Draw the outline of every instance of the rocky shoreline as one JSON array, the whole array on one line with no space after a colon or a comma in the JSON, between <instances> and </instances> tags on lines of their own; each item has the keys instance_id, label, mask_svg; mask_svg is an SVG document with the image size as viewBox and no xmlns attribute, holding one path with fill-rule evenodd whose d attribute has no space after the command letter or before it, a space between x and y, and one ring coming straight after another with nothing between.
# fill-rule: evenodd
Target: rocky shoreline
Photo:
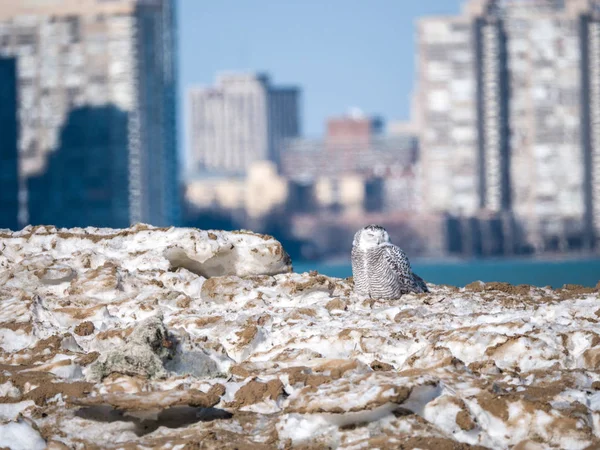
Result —
<instances>
[{"instance_id":1,"label":"rocky shoreline","mask_svg":"<svg viewBox=\"0 0 600 450\"><path fill-rule=\"evenodd\" d=\"M30 227L15 233L0 230L0 446L17 449L118 448L244 448L434 449L509 448L533 450L545 448L592 449L600 445L600 288L569 286L557 290L500 283L474 283L463 288L429 285L431 293L406 295L392 302L355 297L351 279L331 278L314 273L293 274L291 262L280 243L270 237L247 232L208 231L139 225L125 230Z\"/></svg>"}]
</instances>

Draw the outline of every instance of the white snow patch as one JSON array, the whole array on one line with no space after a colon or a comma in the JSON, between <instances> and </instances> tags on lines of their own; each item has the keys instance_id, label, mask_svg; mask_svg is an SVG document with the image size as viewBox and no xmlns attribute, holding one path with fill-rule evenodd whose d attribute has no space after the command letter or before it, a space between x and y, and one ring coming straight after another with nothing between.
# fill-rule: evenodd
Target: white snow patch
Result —
<instances>
[{"instance_id":1,"label":"white snow patch","mask_svg":"<svg viewBox=\"0 0 600 450\"><path fill-rule=\"evenodd\" d=\"M14 331L3 327L0 331L0 346L4 351L8 352L12 352L19 351L29 346L34 343L37 339L36 337L21 330Z\"/></svg>"},{"instance_id":2,"label":"white snow patch","mask_svg":"<svg viewBox=\"0 0 600 450\"><path fill-rule=\"evenodd\" d=\"M10 397L15 398L20 396L20 392L18 388L12 384L10 380L6 382L1 384L0 385L0 397Z\"/></svg>"},{"instance_id":3,"label":"white snow patch","mask_svg":"<svg viewBox=\"0 0 600 450\"><path fill-rule=\"evenodd\" d=\"M38 432L32 428L30 424L24 421L17 422L11 422L4 424L0 424L0 447L6 447L12 450L43 450L46 448L46 444Z\"/></svg>"},{"instance_id":4,"label":"white snow patch","mask_svg":"<svg viewBox=\"0 0 600 450\"><path fill-rule=\"evenodd\" d=\"M0 421L15 420L21 412L22 413L26 409L36 404L32 400L28 400L15 403L0 403Z\"/></svg>"}]
</instances>

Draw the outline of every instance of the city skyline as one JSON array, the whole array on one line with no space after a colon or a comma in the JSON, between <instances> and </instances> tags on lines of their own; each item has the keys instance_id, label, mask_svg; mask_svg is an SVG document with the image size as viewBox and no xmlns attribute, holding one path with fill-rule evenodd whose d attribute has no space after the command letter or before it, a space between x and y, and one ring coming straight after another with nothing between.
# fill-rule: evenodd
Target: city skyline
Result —
<instances>
[{"instance_id":1,"label":"city skyline","mask_svg":"<svg viewBox=\"0 0 600 450\"><path fill-rule=\"evenodd\" d=\"M374 114L358 115L354 112L344 118L328 117L324 141L303 137L286 141L279 151L282 157L281 173L289 180L289 209L299 214L313 214L316 221L330 213L348 218L373 213L398 213L403 210L416 215L429 214L447 217L447 234L457 252L492 254L595 247L600 228L600 183L597 116L600 108L595 100L599 88L600 66L596 55L600 44L600 22L596 10L599 2L576 0L567 3L551 0L521 1L467 0L460 14L422 17L417 21L417 71L410 120L397 128L415 136L418 158L391 171L380 170L393 163L381 149L383 144L398 153L406 150L391 141L378 141L370 131L383 129ZM389 201L397 194L417 201L397 203ZM344 146L331 146L338 127ZM271 154L268 159L275 163L280 162ZM244 195L240 187L238 199Z\"/></svg>"},{"instance_id":2,"label":"city skyline","mask_svg":"<svg viewBox=\"0 0 600 450\"><path fill-rule=\"evenodd\" d=\"M325 118L343 113L356 105L370 115L377 114L389 119L405 120L409 119L415 74L416 19L420 16L458 14L464 0L425 0L418 2L397 2L393 0L382 0L376 4L353 1L332 0L326 3L314 1L302 2L279 2L275 0L262 0L236 3L226 2L197 2L193 0L180 0L179 10L181 62L180 66L181 84L180 94L184 99L192 85L211 85L216 73L223 71L264 72L271 74L278 83L299 85L303 91L302 114L304 135L315 138L325 132ZM179 110L184 114L183 105Z\"/></svg>"},{"instance_id":3,"label":"city skyline","mask_svg":"<svg viewBox=\"0 0 600 450\"><path fill-rule=\"evenodd\" d=\"M345 41L338 56L329 45L338 41L321 42L321 50L328 49L331 62L349 57L355 70L335 74L319 66L330 91L346 96L352 83L370 84L372 101L379 102L383 86L386 99L411 112L404 121L358 102L327 113L320 124L326 131L317 137L307 131L306 102L314 98L303 83L262 66L256 70L217 70L208 82L185 87L185 99L177 99L178 73L174 0L55 0L38 4L12 4L0 10L0 54L4 59L4 117L18 117L19 195L14 194L13 172L5 170L1 178L11 194L1 201L8 206L17 196L21 206L20 224L54 223L59 226L103 225L116 228L140 221L157 225L178 225L178 208L186 209L186 223L205 227L204 216L230 220L231 226L286 233L317 227L322 219L335 228L381 219L415 237L416 251L451 251L486 255L562 249L593 249L600 229L600 161L597 94L600 90L600 20L596 8L600 1L508 0L465 0L459 13L420 16L409 29L416 37L411 81L410 102L398 102L396 96L408 88L399 78L390 86L378 82L391 74L378 64L389 43L353 36L372 50L374 78L362 78L364 51L353 39ZM300 62L302 55L294 53L294 31L277 42ZM311 4L295 23L304 32L304 21L317 6ZM265 20L293 10L264 11L256 4ZM321 57L317 52L298 77L311 71ZM261 35L262 26L251 15L245 16ZM14 149L4 148L2 157L14 161ZM430 246L430 237L437 233L447 237ZM280 23L261 38L272 38ZM365 27L382 12L365 18ZM185 108L178 119L177 103ZM339 19L349 26L345 12Z\"/></svg>"}]
</instances>

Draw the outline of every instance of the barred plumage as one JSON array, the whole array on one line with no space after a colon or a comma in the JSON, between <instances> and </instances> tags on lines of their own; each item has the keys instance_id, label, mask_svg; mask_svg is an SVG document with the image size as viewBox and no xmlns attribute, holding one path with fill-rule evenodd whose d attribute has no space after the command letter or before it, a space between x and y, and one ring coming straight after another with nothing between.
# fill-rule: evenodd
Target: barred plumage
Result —
<instances>
[{"instance_id":1,"label":"barred plumage","mask_svg":"<svg viewBox=\"0 0 600 450\"><path fill-rule=\"evenodd\" d=\"M375 225L370 225L360 230L355 234L351 256L353 276L356 292L360 295L383 299L396 299L405 293L414 292L428 292L425 282L412 271L408 258L400 248L390 243L389 236L385 228Z\"/></svg>"}]
</instances>

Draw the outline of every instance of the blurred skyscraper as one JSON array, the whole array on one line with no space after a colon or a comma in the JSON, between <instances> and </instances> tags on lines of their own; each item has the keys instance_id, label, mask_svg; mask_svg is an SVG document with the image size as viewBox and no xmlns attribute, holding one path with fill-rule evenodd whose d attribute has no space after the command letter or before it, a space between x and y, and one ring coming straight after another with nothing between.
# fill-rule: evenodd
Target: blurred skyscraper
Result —
<instances>
[{"instance_id":1,"label":"blurred skyscraper","mask_svg":"<svg viewBox=\"0 0 600 450\"><path fill-rule=\"evenodd\" d=\"M18 155L17 92L17 68L15 59L0 58L0 228L18 229L18 199L19 189L18 166Z\"/></svg>"},{"instance_id":2,"label":"blurred skyscraper","mask_svg":"<svg viewBox=\"0 0 600 450\"><path fill-rule=\"evenodd\" d=\"M32 224L52 224L59 227L73 227L102 226L116 228L127 227L129 223L128 178L128 114L113 106L77 108L71 111L59 137L60 147L50 154L46 163L48 169L41 174L32 176L28 180L29 204L29 219Z\"/></svg>"},{"instance_id":3,"label":"blurred skyscraper","mask_svg":"<svg viewBox=\"0 0 600 450\"><path fill-rule=\"evenodd\" d=\"M33 207L46 209L31 214L31 220L41 216L45 222L57 221L62 207L51 199L70 198L72 206L87 204L87 211L95 217L94 225L122 223L122 217L128 217L127 222L146 222L157 225L175 224L179 217L179 196L176 129L175 0L41 0L1 2L0 7L0 55L17 57L18 73L20 175L24 181L34 177L39 181L21 184L30 188L57 190L47 203L21 204L21 219L28 221L24 212ZM114 195L114 217L91 212L99 181L103 177L113 183ZM128 172L122 172L122 161L108 161L94 170L87 166L106 158L115 158L115 144L126 156ZM71 166L62 166L65 155L49 156L58 149L69 154L93 152L98 153L69 159ZM57 174L46 174L50 171L60 171L60 177L77 178L77 183L40 183L41 179L57 179ZM45 193L28 192L32 199L44 198ZM78 193L65 193L75 185L82 190ZM127 145L122 145L124 129ZM87 137L80 136L87 129Z\"/></svg>"},{"instance_id":4,"label":"blurred skyscraper","mask_svg":"<svg viewBox=\"0 0 600 450\"><path fill-rule=\"evenodd\" d=\"M269 78L264 74L225 73L218 75L215 87L197 87L188 92L188 130L190 150L189 163L192 172L218 172L243 174L254 161L268 160L279 164L280 148L284 139L298 136L300 131L299 103L300 91L295 87L279 87L271 85Z\"/></svg>"},{"instance_id":5,"label":"blurred skyscraper","mask_svg":"<svg viewBox=\"0 0 600 450\"><path fill-rule=\"evenodd\" d=\"M464 14L457 17L433 17L420 20L418 26L418 65L419 75L416 108L417 123L419 127L424 179L424 199L429 209L471 216L482 210L494 213L512 212L524 228L527 240L540 248L548 245L548 240L563 240L563 245L579 245L600 235L600 30L599 1L585 0L558 1L554 0L472 0L466 3Z\"/></svg>"}]
</instances>

